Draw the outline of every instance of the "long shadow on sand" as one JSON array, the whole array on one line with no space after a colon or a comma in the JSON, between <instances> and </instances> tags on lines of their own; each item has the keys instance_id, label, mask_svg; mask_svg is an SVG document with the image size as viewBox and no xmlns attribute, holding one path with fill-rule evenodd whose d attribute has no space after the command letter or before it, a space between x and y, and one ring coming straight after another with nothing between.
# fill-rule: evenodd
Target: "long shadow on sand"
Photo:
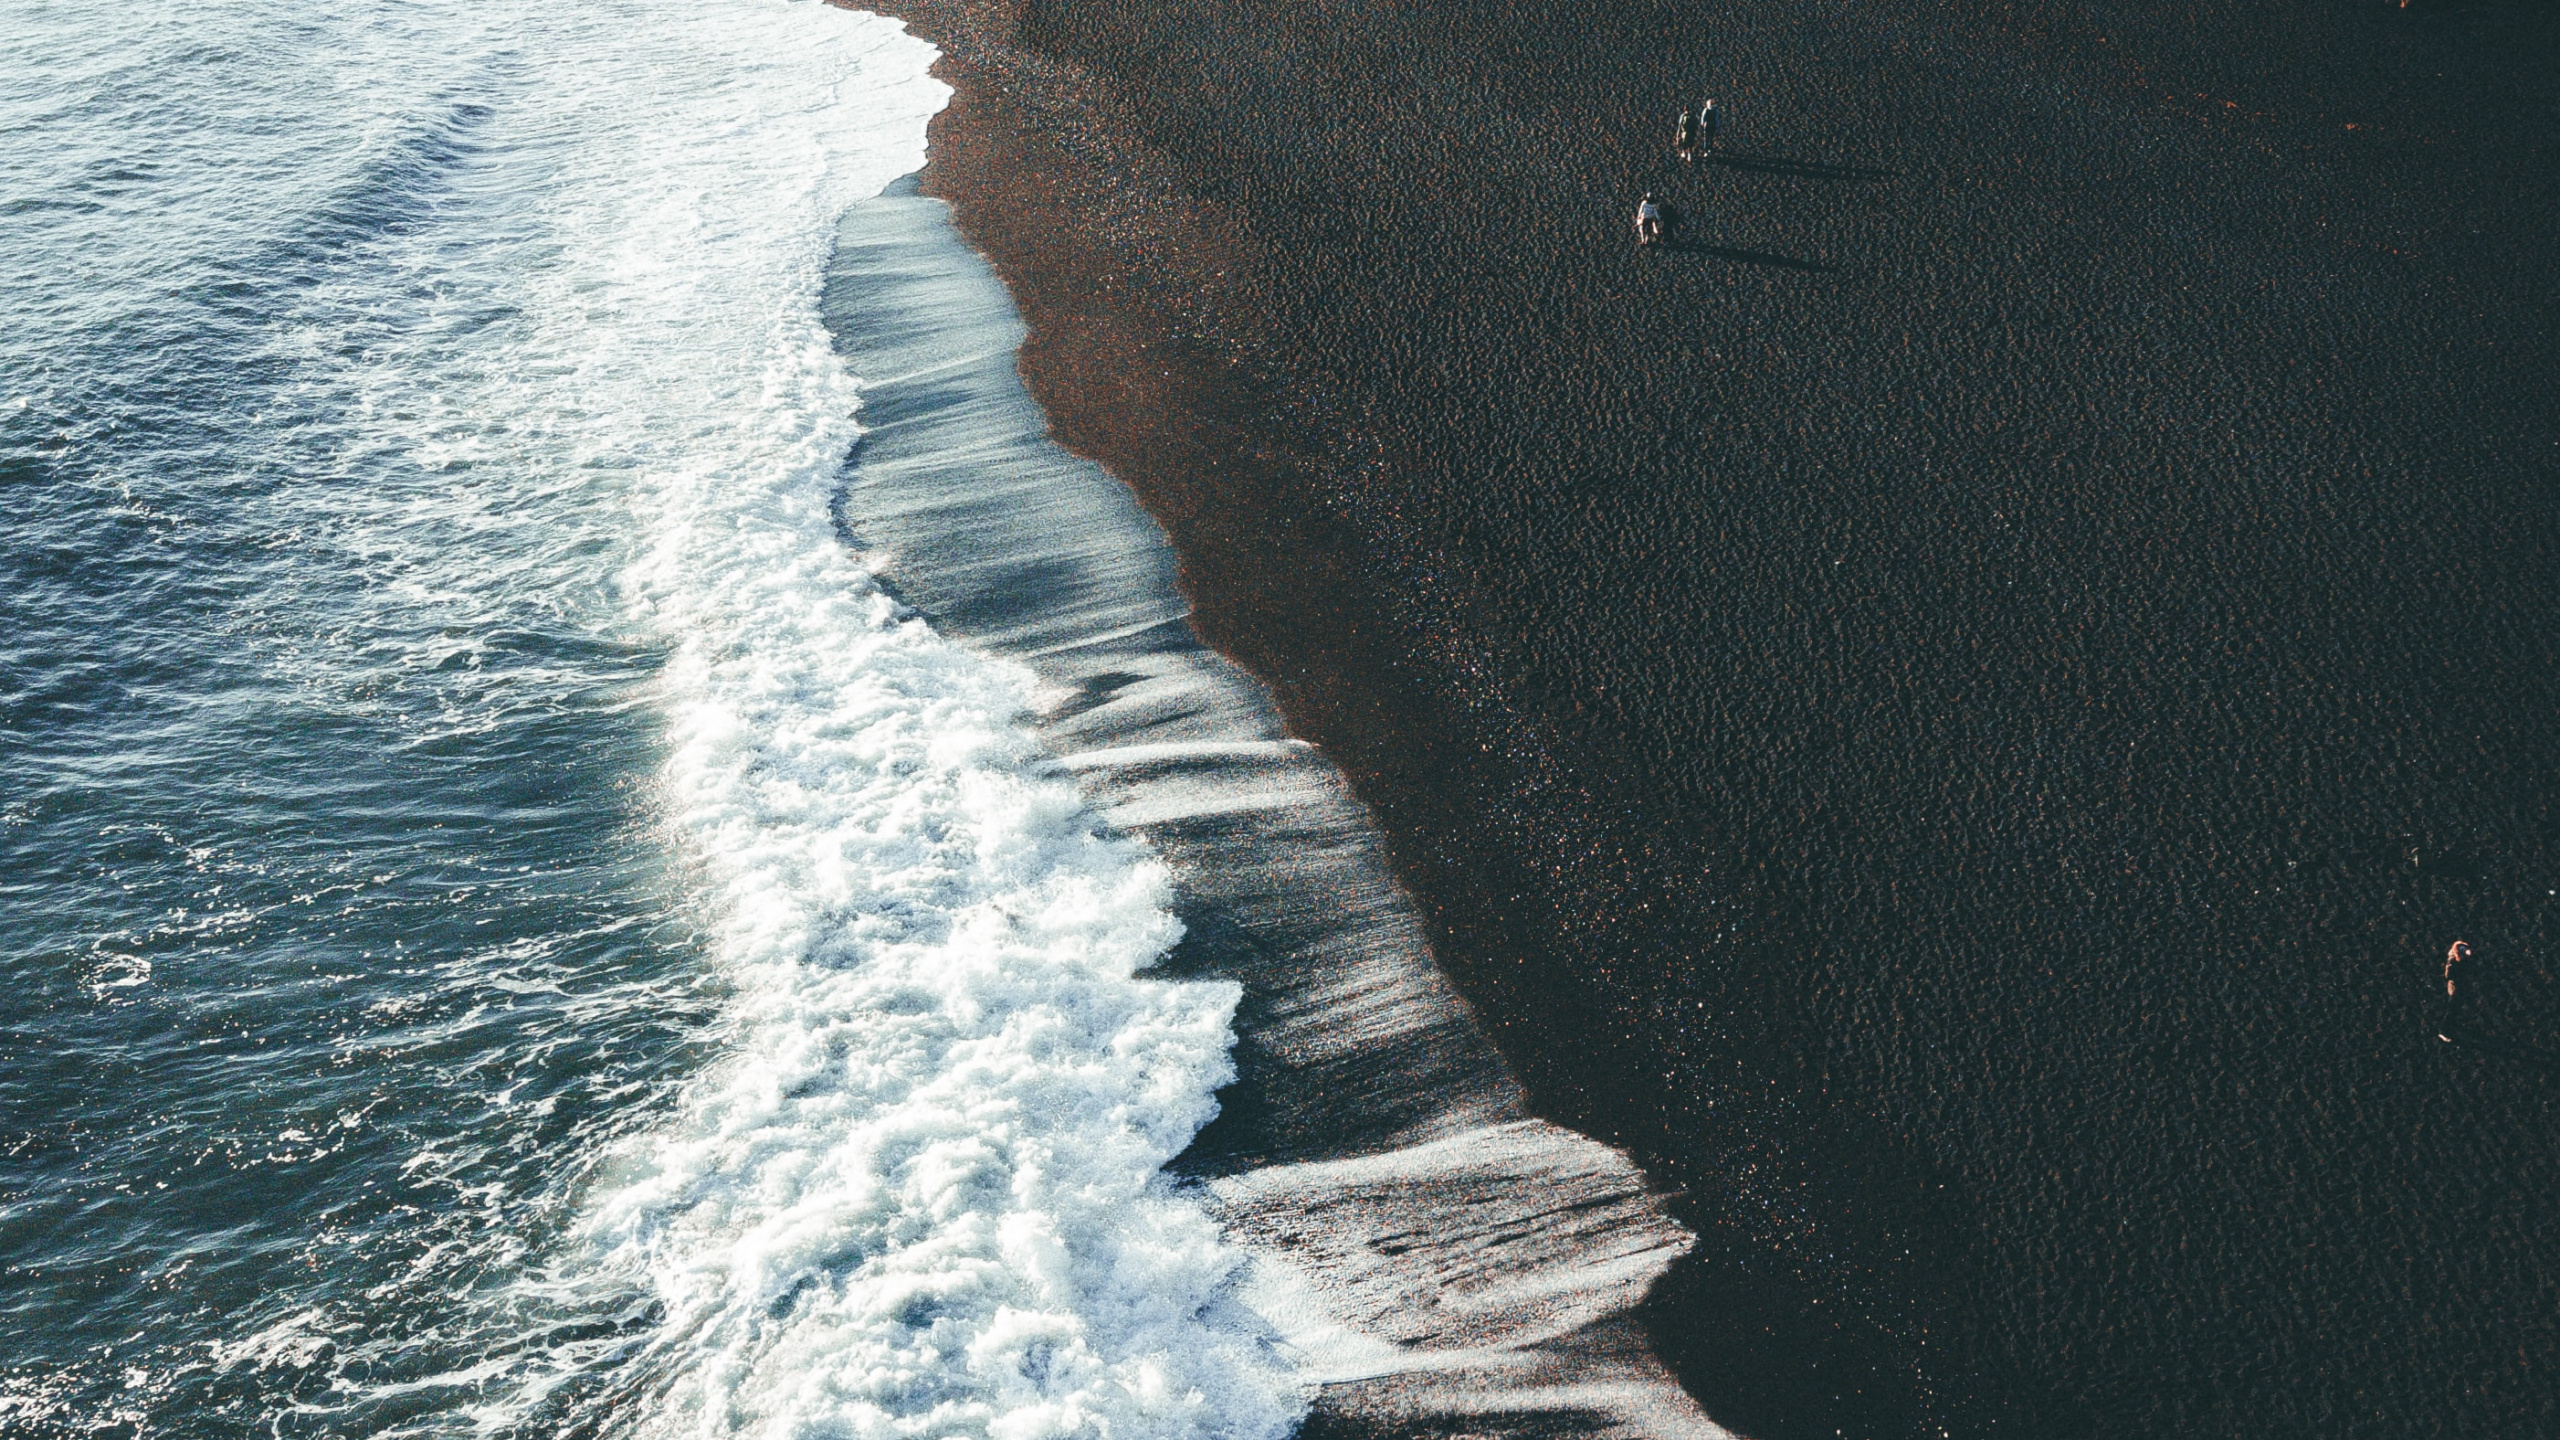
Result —
<instances>
[{"instance_id":1,"label":"long shadow on sand","mask_svg":"<svg viewBox=\"0 0 2560 1440\"><path fill-rule=\"evenodd\" d=\"M2494 1031L2466 1021L2444 1020L2437 1023L2437 1038L2465 1053L2507 1065L2535 1070L2548 1075L2560 1076L2560 1055L2532 1044L2507 1037Z\"/></svg>"},{"instance_id":2,"label":"long shadow on sand","mask_svg":"<svg viewBox=\"0 0 2560 1440\"><path fill-rule=\"evenodd\" d=\"M1743 153L1720 153L1706 157L1709 164L1732 170L1794 178L1865 182L1898 177L1900 172L1881 169L1804 160L1780 156Z\"/></svg>"},{"instance_id":3,"label":"long shadow on sand","mask_svg":"<svg viewBox=\"0 0 2560 1440\"><path fill-rule=\"evenodd\" d=\"M1812 260L1734 247L1720 246L1687 240L1674 240L1662 247L1675 253L1703 255L1743 263L1821 274L1837 273L1837 267Z\"/></svg>"}]
</instances>

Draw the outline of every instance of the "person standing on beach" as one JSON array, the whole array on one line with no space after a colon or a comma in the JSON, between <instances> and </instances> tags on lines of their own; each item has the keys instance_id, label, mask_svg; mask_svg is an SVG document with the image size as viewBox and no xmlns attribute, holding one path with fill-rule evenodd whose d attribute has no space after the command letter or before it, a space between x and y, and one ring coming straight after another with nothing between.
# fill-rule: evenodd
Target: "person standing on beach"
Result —
<instances>
[{"instance_id":1,"label":"person standing on beach","mask_svg":"<svg viewBox=\"0 0 2560 1440\"><path fill-rule=\"evenodd\" d=\"M2456 939L2447 951L2443 969L2445 996L2443 1011L2445 1017L2437 1031L2439 1040L2451 1043L2456 1039L2451 1032L2468 1008L2457 1000L2456 966L2471 958L2472 950L2465 940Z\"/></svg>"},{"instance_id":2,"label":"person standing on beach","mask_svg":"<svg viewBox=\"0 0 2560 1440\"><path fill-rule=\"evenodd\" d=\"M1712 150L1717 140L1720 128L1720 115L1716 108L1716 102L1711 97L1702 102L1698 115L1698 127L1701 149Z\"/></svg>"},{"instance_id":3,"label":"person standing on beach","mask_svg":"<svg viewBox=\"0 0 2560 1440\"><path fill-rule=\"evenodd\" d=\"M1694 163L1697 157L1699 128L1696 113L1684 108L1678 118L1675 142L1675 152L1685 161Z\"/></svg>"}]
</instances>

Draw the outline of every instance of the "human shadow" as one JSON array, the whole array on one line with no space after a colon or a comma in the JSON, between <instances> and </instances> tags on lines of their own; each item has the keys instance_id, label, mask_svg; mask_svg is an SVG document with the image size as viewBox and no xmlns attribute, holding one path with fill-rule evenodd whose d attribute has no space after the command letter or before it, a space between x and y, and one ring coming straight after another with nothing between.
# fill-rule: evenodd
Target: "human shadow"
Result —
<instances>
[{"instance_id":1,"label":"human shadow","mask_svg":"<svg viewBox=\"0 0 2560 1440\"><path fill-rule=\"evenodd\" d=\"M1744 153L1719 153L1706 157L1709 164L1727 169L1792 178L1866 182L1897 177L1900 172L1874 168L1811 161L1779 156Z\"/></svg>"},{"instance_id":2,"label":"human shadow","mask_svg":"<svg viewBox=\"0 0 2560 1440\"><path fill-rule=\"evenodd\" d=\"M1734 247L1714 245L1695 240L1675 239L1666 243L1665 248L1676 252L1696 254L1743 263L1820 274L1837 273L1837 267L1812 260Z\"/></svg>"},{"instance_id":3,"label":"human shadow","mask_svg":"<svg viewBox=\"0 0 2560 1440\"><path fill-rule=\"evenodd\" d=\"M2475 1054L2553 1075L2560 1075L2560 1056L2533 1044L2509 1038L2462 1017L2448 1016L2439 1019L2436 1030L2437 1039Z\"/></svg>"}]
</instances>

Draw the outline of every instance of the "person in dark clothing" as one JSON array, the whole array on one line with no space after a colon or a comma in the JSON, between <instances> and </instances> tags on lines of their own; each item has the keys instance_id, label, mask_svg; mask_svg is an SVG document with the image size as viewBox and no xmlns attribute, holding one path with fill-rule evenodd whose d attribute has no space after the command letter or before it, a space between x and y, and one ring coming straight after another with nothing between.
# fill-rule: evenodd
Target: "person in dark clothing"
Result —
<instances>
[{"instance_id":1,"label":"person in dark clothing","mask_svg":"<svg viewBox=\"0 0 2560 1440\"><path fill-rule=\"evenodd\" d=\"M2444 998L2436 1030L2439 1041L2454 1043L2470 1008L2462 994L2458 993L2458 982L2455 972L2457 965L2471 958L2472 950L2466 941L2456 939L2448 949L2443 966Z\"/></svg>"},{"instance_id":2,"label":"person in dark clothing","mask_svg":"<svg viewBox=\"0 0 2560 1440\"><path fill-rule=\"evenodd\" d=\"M1699 127L1696 113L1684 108L1678 118L1675 141L1675 152L1685 161L1694 163L1697 157L1699 142Z\"/></svg>"}]
</instances>

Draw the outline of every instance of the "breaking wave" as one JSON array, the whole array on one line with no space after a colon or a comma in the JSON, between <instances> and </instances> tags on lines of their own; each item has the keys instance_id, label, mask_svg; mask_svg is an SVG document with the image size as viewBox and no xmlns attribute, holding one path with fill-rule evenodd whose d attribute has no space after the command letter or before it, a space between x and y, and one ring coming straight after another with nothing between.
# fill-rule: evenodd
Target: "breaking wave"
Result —
<instances>
[{"instance_id":1,"label":"breaking wave","mask_svg":"<svg viewBox=\"0 0 2560 1440\"><path fill-rule=\"evenodd\" d=\"M763 6L782 38L756 88L811 97L806 109L761 103L781 124L707 149L698 172L647 182L650 234L684 236L687 264L589 366L683 401L689 433L639 457L635 499L651 549L630 576L634 601L671 642L669 812L713 889L717 955L734 994L730 1053L597 1195L579 1236L600 1270L641 1276L665 1314L642 1369L658 1377L645 1431L775 1435L1282 1436L1303 1410L1295 1380L1231 1291L1237 1260L1204 1212L1159 1173L1215 1113L1214 1091L1228 1080L1234 986L1139 978L1178 937L1166 874L1135 842L1109 837L1026 731L1031 675L947 643L875 585L838 537L827 506L854 438L857 391L817 314L832 228L845 207L921 161L924 122L946 92L923 74L934 53L889 21L808 6ZM706 369L701 334L735 336Z\"/></svg>"}]
</instances>

